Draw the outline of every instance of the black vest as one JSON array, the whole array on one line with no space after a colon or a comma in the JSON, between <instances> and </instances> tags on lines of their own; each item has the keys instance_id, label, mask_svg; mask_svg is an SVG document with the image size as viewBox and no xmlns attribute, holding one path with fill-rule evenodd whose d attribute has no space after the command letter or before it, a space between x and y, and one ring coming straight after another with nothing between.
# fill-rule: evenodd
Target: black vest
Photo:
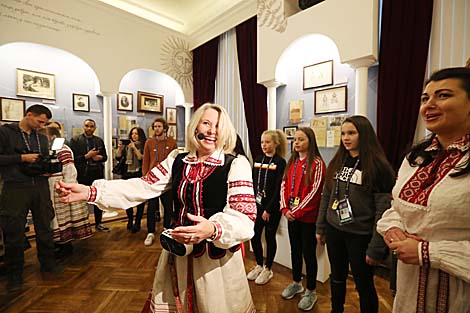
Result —
<instances>
[{"instance_id":1,"label":"black vest","mask_svg":"<svg viewBox=\"0 0 470 313\"><path fill-rule=\"evenodd\" d=\"M183 162L183 158L189 153L181 153L176 158L172 167L172 197L174 206L175 218L178 225L193 225L186 217L186 213L203 216L207 219L218 212L222 212L227 203L228 176L234 156L229 154L225 154L225 161L223 166L213 166L204 177L195 182L190 181L186 175L192 166ZM205 240L195 246L192 253L194 257L198 257L204 254L207 246L209 256L213 259L221 258L226 254L226 250L215 247L213 243ZM240 244L229 249L232 253L240 248Z\"/></svg>"}]
</instances>

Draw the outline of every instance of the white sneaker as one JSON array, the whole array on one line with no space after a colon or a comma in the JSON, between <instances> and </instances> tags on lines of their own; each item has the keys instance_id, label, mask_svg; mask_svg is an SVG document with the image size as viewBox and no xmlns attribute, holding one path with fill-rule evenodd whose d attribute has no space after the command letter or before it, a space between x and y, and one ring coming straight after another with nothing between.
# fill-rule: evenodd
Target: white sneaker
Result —
<instances>
[{"instance_id":1,"label":"white sneaker","mask_svg":"<svg viewBox=\"0 0 470 313\"><path fill-rule=\"evenodd\" d=\"M273 271L265 267L264 266L262 271L256 279L255 282L255 284L259 285L263 285L269 282L269 281L273 276Z\"/></svg>"},{"instance_id":2,"label":"white sneaker","mask_svg":"<svg viewBox=\"0 0 470 313\"><path fill-rule=\"evenodd\" d=\"M259 265L254 266L251 270L247 275L247 279L250 280L255 280L260 274L263 271L263 267Z\"/></svg>"},{"instance_id":3,"label":"white sneaker","mask_svg":"<svg viewBox=\"0 0 470 313\"><path fill-rule=\"evenodd\" d=\"M153 233L149 233L146 238L144 242L145 247L146 246L148 246L152 245L154 240L155 236Z\"/></svg>"}]
</instances>

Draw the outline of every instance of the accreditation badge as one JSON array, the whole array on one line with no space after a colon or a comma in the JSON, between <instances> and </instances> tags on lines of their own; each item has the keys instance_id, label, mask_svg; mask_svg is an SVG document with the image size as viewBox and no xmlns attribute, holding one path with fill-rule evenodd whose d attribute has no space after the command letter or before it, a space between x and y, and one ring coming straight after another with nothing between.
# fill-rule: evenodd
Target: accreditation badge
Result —
<instances>
[{"instance_id":1,"label":"accreditation badge","mask_svg":"<svg viewBox=\"0 0 470 313\"><path fill-rule=\"evenodd\" d=\"M336 210L339 220L340 225L344 225L353 222L353 216L351 207L348 199L344 199L340 201L339 201L337 210Z\"/></svg>"},{"instance_id":2,"label":"accreditation badge","mask_svg":"<svg viewBox=\"0 0 470 313\"><path fill-rule=\"evenodd\" d=\"M298 197L290 197L289 204L289 206L291 209L296 207L298 206L300 202L300 198Z\"/></svg>"},{"instance_id":3,"label":"accreditation badge","mask_svg":"<svg viewBox=\"0 0 470 313\"><path fill-rule=\"evenodd\" d=\"M258 191L255 198L256 198L256 203L260 205L261 205L262 201L262 200L264 197L264 193L260 191Z\"/></svg>"}]
</instances>

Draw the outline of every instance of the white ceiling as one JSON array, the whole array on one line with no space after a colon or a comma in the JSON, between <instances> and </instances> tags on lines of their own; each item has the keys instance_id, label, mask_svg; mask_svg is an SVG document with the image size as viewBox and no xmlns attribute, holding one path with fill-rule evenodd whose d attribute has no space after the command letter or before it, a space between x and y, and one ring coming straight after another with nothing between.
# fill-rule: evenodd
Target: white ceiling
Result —
<instances>
[{"instance_id":1,"label":"white ceiling","mask_svg":"<svg viewBox=\"0 0 470 313\"><path fill-rule=\"evenodd\" d=\"M199 29L210 28L212 23L218 20L225 15L233 15L232 11L240 11L242 7L250 6L256 8L256 0L98 0L100 1L166 27L190 36ZM252 17L248 15L246 18Z\"/></svg>"}]
</instances>

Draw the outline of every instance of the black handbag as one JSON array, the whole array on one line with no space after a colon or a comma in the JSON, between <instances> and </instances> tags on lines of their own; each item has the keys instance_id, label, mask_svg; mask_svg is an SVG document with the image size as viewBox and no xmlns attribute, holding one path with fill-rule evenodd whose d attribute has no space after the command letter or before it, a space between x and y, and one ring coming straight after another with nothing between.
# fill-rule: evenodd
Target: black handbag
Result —
<instances>
[{"instance_id":1,"label":"black handbag","mask_svg":"<svg viewBox=\"0 0 470 313\"><path fill-rule=\"evenodd\" d=\"M117 164L114 167L112 171L114 174L121 175L121 176L125 174L127 172L127 168L126 159L123 155L119 160Z\"/></svg>"}]
</instances>

